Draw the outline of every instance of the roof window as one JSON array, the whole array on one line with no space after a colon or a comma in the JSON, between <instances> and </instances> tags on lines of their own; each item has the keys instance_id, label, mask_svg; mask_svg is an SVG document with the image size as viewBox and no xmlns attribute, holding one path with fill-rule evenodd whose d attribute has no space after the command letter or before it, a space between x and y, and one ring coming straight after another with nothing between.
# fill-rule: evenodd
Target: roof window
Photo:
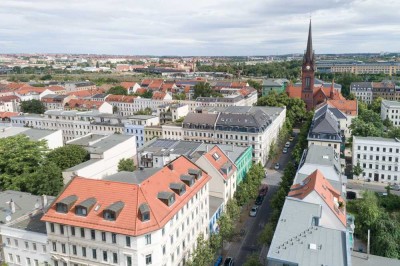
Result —
<instances>
[{"instance_id":1,"label":"roof window","mask_svg":"<svg viewBox=\"0 0 400 266\"><path fill-rule=\"evenodd\" d=\"M122 210L124 206L124 203L121 201L119 201L112 204L105 209L103 211L103 217L105 220L114 221L116 220L119 214Z\"/></svg>"},{"instance_id":2,"label":"roof window","mask_svg":"<svg viewBox=\"0 0 400 266\"><path fill-rule=\"evenodd\" d=\"M71 208L77 200L79 198L75 195L71 195L63 199L56 203L56 211L60 213L67 213Z\"/></svg>"},{"instance_id":3,"label":"roof window","mask_svg":"<svg viewBox=\"0 0 400 266\"><path fill-rule=\"evenodd\" d=\"M146 203L142 203L139 207L139 215L140 219L142 222L149 221L150 219L150 209L148 204Z\"/></svg>"},{"instance_id":4,"label":"roof window","mask_svg":"<svg viewBox=\"0 0 400 266\"><path fill-rule=\"evenodd\" d=\"M186 187L184 183L170 183L169 188L170 186L170 189L174 191L177 195L181 196L182 195L186 192Z\"/></svg>"},{"instance_id":5,"label":"roof window","mask_svg":"<svg viewBox=\"0 0 400 266\"><path fill-rule=\"evenodd\" d=\"M168 206L171 206L175 201L175 194L172 192L159 192L157 196L158 198L159 199Z\"/></svg>"},{"instance_id":6,"label":"roof window","mask_svg":"<svg viewBox=\"0 0 400 266\"><path fill-rule=\"evenodd\" d=\"M92 197L83 201L79 204L75 206L75 214L81 216L87 216L88 212L90 212L90 211L96 203L96 198Z\"/></svg>"}]
</instances>

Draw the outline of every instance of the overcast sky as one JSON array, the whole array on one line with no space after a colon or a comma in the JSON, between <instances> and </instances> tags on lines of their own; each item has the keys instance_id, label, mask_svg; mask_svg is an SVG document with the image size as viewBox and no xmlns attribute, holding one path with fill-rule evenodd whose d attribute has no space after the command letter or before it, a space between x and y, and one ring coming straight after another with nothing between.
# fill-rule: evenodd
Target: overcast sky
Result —
<instances>
[{"instance_id":1,"label":"overcast sky","mask_svg":"<svg viewBox=\"0 0 400 266\"><path fill-rule=\"evenodd\" d=\"M150 55L261 55L301 53L305 50L309 19L312 15L314 48L317 53L378 52L383 51L400 52L400 1L396 0L0 0L0 53L86 53L109 54Z\"/></svg>"}]
</instances>

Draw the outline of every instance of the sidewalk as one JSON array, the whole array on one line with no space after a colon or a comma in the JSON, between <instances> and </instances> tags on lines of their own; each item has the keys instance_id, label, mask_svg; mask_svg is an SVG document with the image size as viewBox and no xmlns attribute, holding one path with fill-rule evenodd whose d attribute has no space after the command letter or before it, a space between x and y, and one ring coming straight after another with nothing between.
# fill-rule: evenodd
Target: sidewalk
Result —
<instances>
[{"instance_id":1,"label":"sidewalk","mask_svg":"<svg viewBox=\"0 0 400 266\"><path fill-rule=\"evenodd\" d=\"M356 184L363 185L365 184L375 186L373 185L385 187L389 185L386 183L382 183L374 181L368 182L363 180L353 179L348 179L348 184Z\"/></svg>"}]
</instances>

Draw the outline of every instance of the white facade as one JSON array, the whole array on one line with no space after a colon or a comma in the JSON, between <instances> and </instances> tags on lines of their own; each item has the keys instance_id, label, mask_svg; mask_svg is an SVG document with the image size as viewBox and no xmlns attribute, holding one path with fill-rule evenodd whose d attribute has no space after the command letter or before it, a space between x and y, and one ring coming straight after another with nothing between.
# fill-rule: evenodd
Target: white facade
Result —
<instances>
[{"instance_id":1,"label":"white facade","mask_svg":"<svg viewBox=\"0 0 400 266\"><path fill-rule=\"evenodd\" d=\"M19 100L2 101L0 98L0 112L18 112L20 111L20 107Z\"/></svg>"},{"instance_id":2,"label":"white facade","mask_svg":"<svg viewBox=\"0 0 400 266\"><path fill-rule=\"evenodd\" d=\"M183 140L184 132L183 128L181 126L169 125L163 125L161 126L162 130L162 138L166 139L179 140Z\"/></svg>"},{"instance_id":3,"label":"white facade","mask_svg":"<svg viewBox=\"0 0 400 266\"><path fill-rule=\"evenodd\" d=\"M3 251L4 256L4 260L9 266L20 265L30 265L34 266L39 265L47 265L50 260L50 256L47 247L47 236L46 234L10 227L6 225L0 225L2 243L4 244Z\"/></svg>"},{"instance_id":4,"label":"white facade","mask_svg":"<svg viewBox=\"0 0 400 266\"><path fill-rule=\"evenodd\" d=\"M353 156L352 161L354 167L359 162L363 172L358 178L366 180L387 183L398 183L400 176L399 172L400 166L399 160L400 154L400 141L397 139L393 139L373 137L361 137L353 136L353 143L352 152Z\"/></svg>"},{"instance_id":5,"label":"white facade","mask_svg":"<svg viewBox=\"0 0 400 266\"><path fill-rule=\"evenodd\" d=\"M354 94L357 99L368 104L371 104L373 100L373 93L372 82L355 82L357 83L352 83L350 88L350 92Z\"/></svg>"},{"instance_id":6,"label":"white facade","mask_svg":"<svg viewBox=\"0 0 400 266\"><path fill-rule=\"evenodd\" d=\"M395 127L400 127L400 102L396 101L394 101L382 100L381 105L381 118L382 120L389 119Z\"/></svg>"},{"instance_id":7,"label":"white facade","mask_svg":"<svg viewBox=\"0 0 400 266\"><path fill-rule=\"evenodd\" d=\"M89 142L88 146L89 152L92 151L90 155L90 160L82 163L66 170L62 173L63 175L64 184L68 183L73 176L82 176L93 179L101 179L106 176L114 174L118 172L118 164L121 159L134 159L136 154L136 141L135 136L110 135L98 140L93 143ZM107 143L114 143L113 145L106 148L102 147L109 144ZM75 141L79 142L79 138L69 143L75 144ZM90 135L83 137L86 138L90 138ZM117 139L114 142L113 139Z\"/></svg>"}]
</instances>

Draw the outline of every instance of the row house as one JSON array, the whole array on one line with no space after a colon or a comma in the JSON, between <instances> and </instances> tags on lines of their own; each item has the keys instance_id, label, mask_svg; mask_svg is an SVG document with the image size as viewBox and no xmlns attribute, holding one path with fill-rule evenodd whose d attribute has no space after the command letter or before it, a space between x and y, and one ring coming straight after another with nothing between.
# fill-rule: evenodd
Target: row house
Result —
<instances>
[{"instance_id":1,"label":"row house","mask_svg":"<svg viewBox=\"0 0 400 266\"><path fill-rule=\"evenodd\" d=\"M75 110L84 111L97 110L102 113L106 113L111 114L113 113L113 106L107 102L89 100L79 99L70 99L64 106L64 110Z\"/></svg>"},{"instance_id":2,"label":"row house","mask_svg":"<svg viewBox=\"0 0 400 266\"><path fill-rule=\"evenodd\" d=\"M55 200L42 219L46 224L48 235L48 248L51 258L51 265L73 265L77 264L94 265L160 265L164 266L184 265L196 247L196 239L201 234L207 235L207 224L209 216L208 201L210 176L200 168L186 158L182 156L160 169L139 170L132 172L121 172L98 180L76 177L70 182Z\"/></svg>"},{"instance_id":3,"label":"row house","mask_svg":"<svg viewBox=\"0 0 400 266\"><path fill-rule=\"evenodd\" d=\"M127 94L132 94L136 93L137 89L141 87L137 82L121 82L120 85L121 86L127 90Z\"/></svg>"},{"instance_id":4,"label":"row house","mask_svg":"<svg viewBox=\"0 0 400 266\"><path fill-rule=\"evenodd\" d=\"M0 99L0 112L19 112L20 110L20 103L21 99L18 96L12 95L8 96L1 96Z\"/></svg>"},{"instance_id":5,"label":"row house","mask_svg":"<svg viewBox=\"0 0 400 266\"><path fill-rule=\"evenodd\" d=\"M137 96L117 95L111 95L111 94L106 97L105 101L112 105L113 107L113 113L122 116L130 116L134 115L137 111L134 110L134 106L133 104L137 97Z\"/></svg>"},{"instance_id":6,"label":"row house","mask_svg":"<svg viewBox=\"0 0 400 266\"><path fill-rule=\"evenodd\" d=\"M47 95L41 98L41 101L44 105L47 111L48 110L56 110L63 109L67 102L68 102L72 99L76 98L75 96L71 95L47 94L49 95Z\"/></svg>"},{"instance_id":7,"label":"row house","mask_svg":"<svg viewBox=\"0 0 400 266\"><path fill-rule=\"evenodd\" d=\"M392 124L392 125L396 127L400 127L400 102L396 101L394 101L382 100L381 105L381 119L384 120L388 119Z\"/></svg>"},{"instance_id":8,"label":"row house","mask_svg":"<svg viewBox=\"0 0 400 266\"><path fill-rule=\"evenodd\" d=\"M94 91L97 89L96 85L92 82L86 81L82 81L84 82L72 82L63 84L64 87L67 92L82 91Z\"/></svg>"},{"instance_id":9,"label":"row house","mask_svg":"<svg viewBox=\"0 0 400 266\"><path fill-rule=\"evenodd\" d=\"M286 107L265 107L234 106L223 109L223 111L217 111L214 113L189 113L185 118L182 125L184 132L184 140L198 141L207 143L230 144L247 147L251 146L253 151L252 155L254 162L266 163L270 146L276 139L279 131L285 121L286 111Z\"/></svg>"}]
</instances>

